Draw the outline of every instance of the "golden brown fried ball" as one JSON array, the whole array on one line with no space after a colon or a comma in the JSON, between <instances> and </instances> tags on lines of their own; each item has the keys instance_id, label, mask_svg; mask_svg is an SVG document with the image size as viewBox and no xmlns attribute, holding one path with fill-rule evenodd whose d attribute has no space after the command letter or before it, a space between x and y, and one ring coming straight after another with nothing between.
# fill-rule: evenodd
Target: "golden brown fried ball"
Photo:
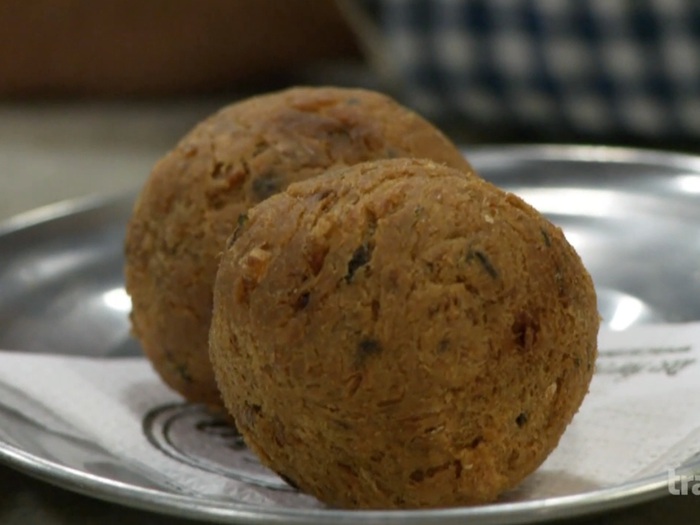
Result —
<instances>
[{"instance_id":1,"label":"golden brown fried ball","mask_svg":"<svg viewBox=\"0 0 700 525\"><path fill-rule=\"evenodd\" d=\"M599 321L593 284L578 255L555 226L520 199L474 176L429 161L402 159L364 163L297 184L253 208L224 253L215 287L215 302L209 350L225 404L247 442L266 465L328 505L351 508L405 508L465 505L489 502L537 468L557 444L587 392L594 368Z\"/></svg>"},{"instance_id":2,"label":"golden brown fried ball","mask_svg":"<svg viewBox=\"0 0 700 525\"><path fill-rule=\"evenodd\" d=\"M383 95L360 89L321 88L295 88L246 100L223 109L200 124L154 167L138 198L128 225L125 247L126 289L132 300L132 329L145 353L165 382L189 400L218 405L220 400L207 352L207 341L212 305L212 290L219 258L226 240L249 207L284 189L288 184L315 176L330 167L389 157L425 157L457 168L468 169L468 164L455 146L436 128L416 114Z\"/></svg>"}]
</instances>

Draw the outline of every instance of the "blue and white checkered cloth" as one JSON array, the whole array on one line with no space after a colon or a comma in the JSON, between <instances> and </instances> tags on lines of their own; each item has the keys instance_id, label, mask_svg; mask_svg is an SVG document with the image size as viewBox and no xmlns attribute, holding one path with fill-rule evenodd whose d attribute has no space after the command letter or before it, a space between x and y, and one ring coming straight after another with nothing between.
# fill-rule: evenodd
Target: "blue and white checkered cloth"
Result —
<instances>
[{"instance_id":1,"label":"blue and white checkered cloth","mask_svg":"<svg viewBox=\"0 0 700 525\"><path fill-rule=\"evenodd\" d=\"M657 139L700 138L700 1L678 0L377 0L374 6L391 61L396 68L406 101L432 118L457 114L474 123L556 133L563 131L602 137L624 136Z\"/></svg>"}]
</instances>

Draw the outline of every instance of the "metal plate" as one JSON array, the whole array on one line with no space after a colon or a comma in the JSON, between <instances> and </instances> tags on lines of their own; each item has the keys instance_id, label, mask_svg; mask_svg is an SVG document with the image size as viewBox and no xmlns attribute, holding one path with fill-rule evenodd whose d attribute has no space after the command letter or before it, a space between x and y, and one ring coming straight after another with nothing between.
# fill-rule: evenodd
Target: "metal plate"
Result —
<instances>
[{"instance_id":1,"label":"metal plate","mask_svg":"<svg viewBox=\"0 0 700 525\"><path fill-rule=\"evenodd\" d=\"M482 148L464 151L481 176L521 196L562 227L596 281L601 313L609 327L620 330L635 324L653 321L675 322L700 320L700 186L700 157L601 147L529 146ZM63 203L26 214L0 225L0 348L110 358L139 354L139 347L128 335L127 309L122 306L122 240L134 193L114 198ZM533 501L500 503L485 506L424 511L356 511L273 509L190 497L156 486L94 444L67 440L39 427L17 413L4 409L0 402L0 428L11 427L32 436L21 448L0 440L0 461L47 481L95 497L153 511L230 523L403 523L483 524L524 523L589 514L658 497L667 493L667 473L620 485L578 494ZM700 460L695 458L676 474L700 472ZM88 462L99 470L84 468Z\"/></svg>"}]
</instances>

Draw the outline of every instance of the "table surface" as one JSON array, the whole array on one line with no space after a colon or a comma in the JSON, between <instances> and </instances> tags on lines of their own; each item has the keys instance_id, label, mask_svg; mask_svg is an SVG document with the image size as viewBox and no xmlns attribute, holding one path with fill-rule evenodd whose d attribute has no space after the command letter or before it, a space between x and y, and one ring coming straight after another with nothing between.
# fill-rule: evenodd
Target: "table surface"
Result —
<instances>
[{"instance_id":1,"label":"table surface","mask_svg":"<svg viewBox=\"0 0 700 525\"><path fill-rule=\"evenodd\" d=\"M112 193L138 187L144 180L152 163L175 143L195 123L223 104L223 99L194 102L144 103L14 105L0 105L0 220L31 209L65 199L99 193ZM7 525L40 525L98 523L108 525L113 523L170 524L193 524L197 522L171 518L124 508L72 493L36 480L0 465L0 523ZM606 525L659 525L675 521L691 523L700 522L700 498L669 496L658 500L615 512L576 521L576 523L594 523Z\"/></svg>"}]
</instances>

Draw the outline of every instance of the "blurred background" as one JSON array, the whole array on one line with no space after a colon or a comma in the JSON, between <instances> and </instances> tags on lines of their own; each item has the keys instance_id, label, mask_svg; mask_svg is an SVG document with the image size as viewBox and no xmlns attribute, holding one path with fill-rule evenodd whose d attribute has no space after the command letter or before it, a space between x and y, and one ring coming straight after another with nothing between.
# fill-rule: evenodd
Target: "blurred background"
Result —
<instances>
[{"instance_id":1,"label":"blurred background","mask_svg":"<svg viewBox=\"0 0 700 525\"><path fill-rule=\"evenodd\" d=\"M368 87L386 92L434 121L459 143L524 142L583 142L696 151L700 135L700 4L689 0L588 0L574 3L553 0L237 0L0 0L0 219L37 205L81 194L114 191L137 186L147 174L150 164L198 121L221 106L248 95L296 84L331 84Z\"/></svg>"}]
</instances>

